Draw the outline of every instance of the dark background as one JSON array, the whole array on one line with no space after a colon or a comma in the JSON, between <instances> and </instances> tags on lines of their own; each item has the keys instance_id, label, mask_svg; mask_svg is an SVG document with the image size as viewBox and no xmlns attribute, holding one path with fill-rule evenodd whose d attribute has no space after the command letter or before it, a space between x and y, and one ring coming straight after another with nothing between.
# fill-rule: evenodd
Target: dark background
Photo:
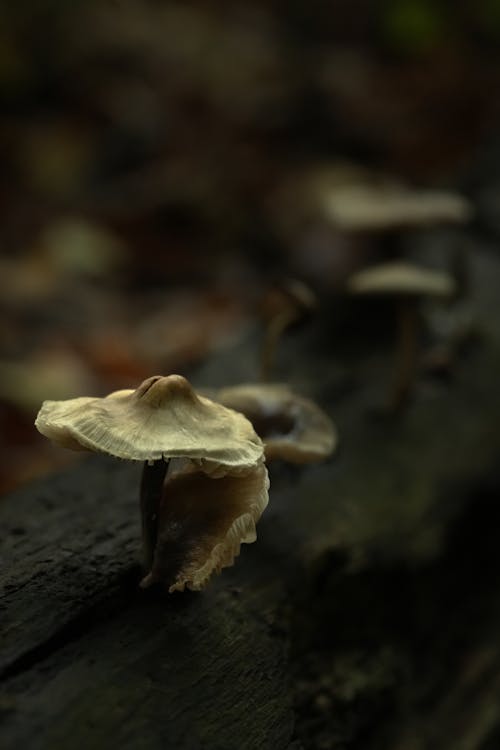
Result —
<instances>
[{"instance_id":1,"label":"dark background","mask_svg":"<svg viewBox=\"0 0 500 750\"><path fill-rule=\"evenodd\" d=\"M337 295L348 273L377 256L380 246L332 235L321 214L306 214L311 188L351 164L419 186L456 188L472 200L477 215L470 230L496 241L498 227L500 2L416 0L311 2L176 2L116 0L112 2L30 2L0 6L0 187L1 225L0 412L2 463L0 486L3 492L74 457L51 447L33 430L33 420L42 399L106 393L119 387L134 387L149 374L177 372L196 376L198 366L260 326L266 289L289 275L307 281L325 305ZM349 336L345 326L336 335Z\"/></svg>"}]
</instances>

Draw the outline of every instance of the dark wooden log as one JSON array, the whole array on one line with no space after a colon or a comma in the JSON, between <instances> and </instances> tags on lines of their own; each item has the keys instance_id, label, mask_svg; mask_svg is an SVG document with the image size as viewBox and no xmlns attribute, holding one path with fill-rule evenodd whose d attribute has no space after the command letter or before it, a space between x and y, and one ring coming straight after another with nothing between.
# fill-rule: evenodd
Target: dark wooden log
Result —
<instances>
[{"instance_id":1,"label":"dark wooden log","mask_svg":"<svg viewBox=\"0 0 500 750\"><path fill-rule=\"evenodd\" d=\"M234 747L238 737L238 747L289 747L293 723L285 664L283 637L277 635L261 604L266 601L271 613L284 593L280 580L256 582L246 591L234 588L244 582L227 575L203 595L188 593L177 596L140 591L138 495L139 467L96 458L86 461L83 467L25 490L3 504L1 532L3 537L1 658L3 730L1 746L52 747L109 747L115 744L128 747ZM263 599L253 606L257 590ZM251 558L240 568L252 566Z\"/></svg>"},{"instance_id":2,"label":"dark wooden log","mask_svg":"<svg viewBox=\"0 0 500 750\"><path fill-rule=\"evenodd\" d=\"M299 381L314 373L314 391L335 417L343 440L339 455L325 464L297 471L280 465L271 468L271 502L258 527L259 541L244 548L235 566L223 572L204 592L168 595L161 590L139 591L140 559L139 466L92 456L78 468L28 487L3 500L0 506L1 561L0 578L0 743L2 748L164 748L217 750L331 748L488 750L500 735L500 538L498 506L500 442L500 264L486 254L474 260L480 293L475 303L484 322L484 338L457 365L453 381L445 386L421 382L407 411L391 420L371 418L368 411L375 384L391 369L360 357L351 363L352 388L335 402L338 348L317 346L313 365L297 367ZM230 369L223 360L216 380Z\"/></svg>"}]
</instances>

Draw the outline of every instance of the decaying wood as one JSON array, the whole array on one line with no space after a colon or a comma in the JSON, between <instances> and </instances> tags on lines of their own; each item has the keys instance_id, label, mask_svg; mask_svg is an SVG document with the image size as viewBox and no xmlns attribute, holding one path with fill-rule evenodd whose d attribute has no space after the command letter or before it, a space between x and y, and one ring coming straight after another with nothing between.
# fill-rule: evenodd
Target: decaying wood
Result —
<instances>
[{"instance_id":1,"label":"decaying wood","mask_svg":"<svg viewBox=\"0 0 500 750\"><path fill-rule=\"evenodd\" d=\"M231 747L241 732L241 747L287 746L292 726L291 704L286 682L283 638L277 636L263 611L253 605L252 590L240 592L228 578L202 595L169 596L160 591L150 595L138 590L139 568L138 467L91 458L81 469L29 489L2 505L2 535L9 543L4 547L1 651L3 683L2 708L4 715L1 746L66 747L69 740L74 747L106 747L112 741L128 747ZM277 582L264 581L254 585L271 607L283 595Z\"/></svg>"},{"instance_id":2,"label":"decaying wood","mask_svg":"<svg viewBox=\"0 0 500 750\"><path fill-rule=\"evenodd\" d=\"M259 541L244 548L235 567L223 572L204 592L177 594L139 590L140 568L139 465L93 457L74 470L23 489L0 504L1 563L0 704L1 748L161 748L222 750L361 747L376 750L490 750L500 735L500 507L499 503L500 411L500 263L486 254L474 260L481 299L475 300L484 325L484 338L460 361L450 385L421 382L407 411L395 419L373 419L368 412L377 381L382 394L390 367L359 357L351 368L352 385L338 397L339 347L316 340L315 364L297 367L297 380L316 384L308 389L335 418L343 442L338 455L329 463L296 471L283 466L272 467L270 503L258 527ZM229 369L222 362L218 382Z\"/></svg>"}]
</instances>

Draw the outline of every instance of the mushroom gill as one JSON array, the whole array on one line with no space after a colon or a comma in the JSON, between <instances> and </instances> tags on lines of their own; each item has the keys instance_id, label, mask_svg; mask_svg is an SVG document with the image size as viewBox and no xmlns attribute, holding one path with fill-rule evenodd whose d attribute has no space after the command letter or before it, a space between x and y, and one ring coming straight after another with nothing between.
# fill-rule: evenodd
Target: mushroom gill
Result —
<instances>
[{"instance_id":1,"label":"mushroom gill","mask_svg":"<svg viewBox=\"0 0 500 750\"><path fill-rule=\"evenodd\" d=\"M221 569L232 565L242 543L253 543L256 538L256 524L268 503L269 480L265 466L261 463L242 474L227 474L216 479L201 471L193 464L167 476L159 509L158 532L152 567L140 584L144 589L157 581L168 585L168 592L203 589L213 573L219 573Z\"/></svg>"}]
</instances>

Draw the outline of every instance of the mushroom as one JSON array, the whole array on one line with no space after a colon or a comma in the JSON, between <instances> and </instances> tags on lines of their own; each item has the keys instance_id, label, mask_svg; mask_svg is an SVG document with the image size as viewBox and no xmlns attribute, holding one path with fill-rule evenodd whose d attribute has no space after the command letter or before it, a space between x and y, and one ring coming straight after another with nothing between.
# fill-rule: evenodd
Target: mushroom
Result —
<instances>
[{"instance_id":1,"label":"mushroom","mask_svg":"<svg viewBox=\"0 0 500 750\"><path fill-rule=\"evenodd\" d=\"M444 272L423 268L407 262L395 262L382 264L357 272L349 278L347 288L350 293L356 295L371 295L395 298L397 304L398 336L396 375L388 406L395 410L399 409L408 398L416 369L419 324L418 315L419 302L423 297L442 298L450 298L455 292L455 282L450 275Z\"/></svg>"},{"instance_id":2,"label":"mushroom","mask_svg":"<svg viewBox=\"0 0 500 750\"><path fill-rule=\"evenodd\" d=\"M253 543L256 539L256 524L268 502L268 480L265 465L261 463L241 474L227 474L215 480L193 465L168 475L159 509L158 532L151 570L141 582L141 587L145 588L158 581L169 581L169 592L185 589L200 590L205 586L211 574L231 565L238 554L242 543Z\"/></svg>"},{"instance_id":3,"label":"mushroom","mask_svg":"<svg viewBox=\"0 0 500 750\"><path fill-rule=\"evenodd\" d=\"M424 189L412 189L395 182L387 182L378 185L373 183L341 185L324 193L323 200L323 209L325 217L341 232L359 235L376 235L383 239L385 248L391 250L391 254L401 255L401 231L428 229L432 227L461 225L471 220L473 216L473 207L465 197L453 192ZM454 296L462 295L467 284L469 276L465 248L456 240L450 255L450 272L456 282Z\"/></svg>"},{"instance_id":4,"label":"mushroom","mask_svg":"<svg viewBox=\"0 0 500 750\"><path fill-rule=\"evenodd\" d=\"M467 222L472 217L472 210L468 201L460 195L443 191L425 190L411 190L397 183L388 183L380 185L361 184L339 185L324 193L322 200L324 215L340 230L351 232L381 232L394 230L432 226L438 224L457 224Z\"/></svg>"},{"instance_id":5,"label":"mushroom","mask_svg":"<svg viewBox=\"0 0 500 750\"><path fill-rule=\"evenodd\" d=\"M260 364L260 376L262 381L266 381L270 376L278 342L285 331L291 327L307 319L316 307L316 298L314 292L302 282L294 279L286 279L268 292L264 300L263 309L263 316L266 322L266 327L261 351Z\"/></svg>"},{"instance_id":6,"label":"mushroom","mask_svg":"<svg viewBox=\"0 0 500 750\"><path fill-rule=\"evenodd\" d=\"M242 415L197 394L187 380L179 375L149 377L137 389L116 391L103 398L82 397L63 401L44 401L35 423L38 430L47 437L66 448L103 452L120 458L144 462L140 491L144 563L147 574L142 585L158 580L160 570L171 591L183 587L179 581L192 588L199 588L206 583L211 572L232 563L241 543L255 540L255 524L267 504L268 475L263 464L263 445L249 421ZM220 486L221 504L217 514L212 510L212 517L216 517L217 532L209 530L202 534L203 522L196 520L196 512L208 519L201 496L196 506L192 495L190 505L193 518L187 525L181 503L175 499L174 492L185 493L186 481L190 487L209 487L201 478L217 484L216 478L227 479ZM180 524L185 529L183 540L187 570L177 564L171 569L165 561L168 557L165 544L168 534L160 525L165 523L171 530L177 512L181 518ZM170 459L183 459L185 473L191 474L196 470L197 481L177 478L165 481ZM238 493L240 503L228 502L231 488ZM186 532L190 529L203 536L203 544ZM195 558L186 552L190 543L197 552ZM208 559L199 559L202 548ZM172 506L170 506L169 487L172 491ZM160 536L163 544L156 547ZM227 538L220 536L224 528ZM211 550L209 539L215 543ZM242 515L235 515L236 508Z\"/></svg>"},{"instance_id":7,"label":"mushroom","mask_svg":"<svg viewBox=\"0 0 500 750\"><path fill-rule=\"evenodd\" d=\"M311 463L325 459L335 450L338 440L337 432L332 421L312 400L296 394L285 384L242 384L219 390L216 397L220 403L244 414L252 423L257 433L263 439L266 459L281 459L298 464Z\"/></svg>"},{"instance_id":8,"label":"mushroom","mask_svg":"<svg viewBox=\"0 0 500 750\"><path fill-rule=\"evenodd\" d=\"M412 187L392 175L346 163L331 162L326 164L310 165L287 174L276 190L270 202L274 222L289 250L290 261L296 272L303 278L314 283L317 289L341 289L350 274L380 256L401 256L403 233L437 227L450 227L463 225L473 217L474 209L470 201L455 191Z\"/></svg>"}]
</instances>

